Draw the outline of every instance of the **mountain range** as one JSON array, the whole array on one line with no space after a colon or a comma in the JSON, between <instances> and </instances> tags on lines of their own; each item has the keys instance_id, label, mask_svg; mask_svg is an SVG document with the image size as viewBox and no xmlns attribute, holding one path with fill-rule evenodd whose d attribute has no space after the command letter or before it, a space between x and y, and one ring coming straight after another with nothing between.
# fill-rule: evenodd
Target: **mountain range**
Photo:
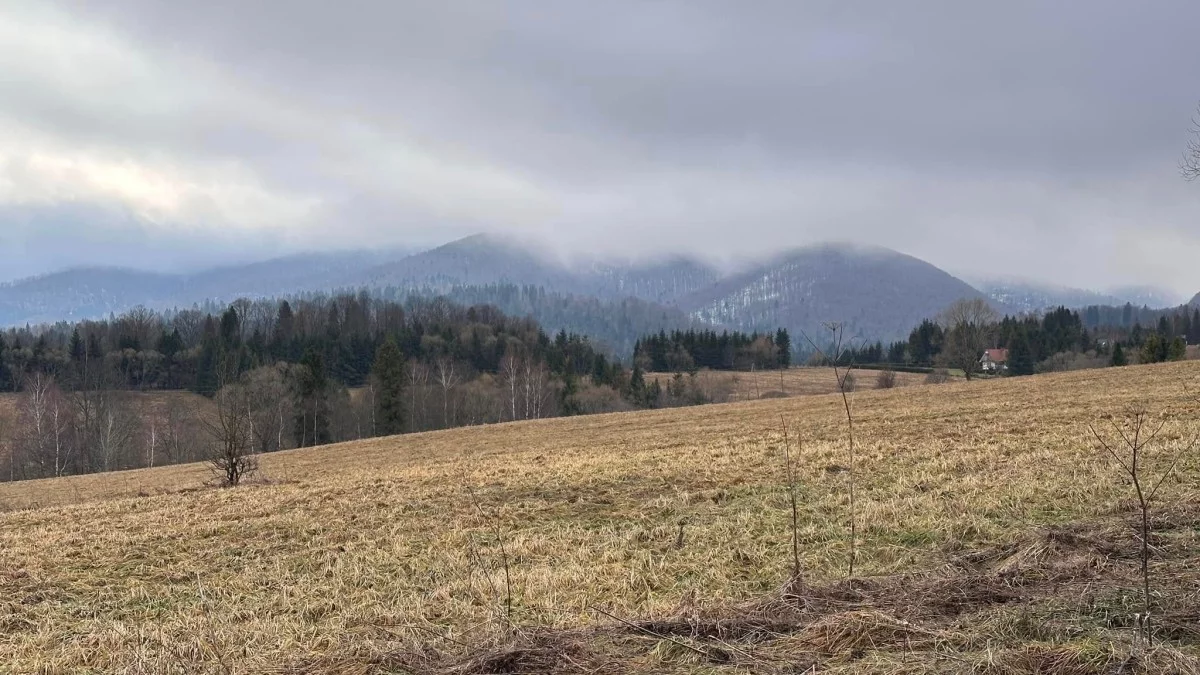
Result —
<instances>
[{"instance_id":1,"label":"mountain range","mask_svg":"<svg viewBox=\"0 0 1200 675\"><path fill-rule=\"evenodd\" d=\"M830 243L793 249L726 272L696 259L677 257L644 262L562 261L512 241L488 235L475 235L427 251L390 250L307 254L180 275L107 268L79 268L0 285L0 325L21 325L100 317L120 313L138 305L164 310L209 302L224 304L240 297L276 297L367 288L390 297L443 294L462 302L488 302L511 314L532 315L549 330L566 329L591 335L619 352L628 352L636 336L661 329L705 327L768 331L784 326L795 334L821 335L825 321L842 321L849 335L868 340L903 339L913 326L961 298L985 298L1000 312L1034 311L1057 305L1120 304L1138 297L1154 302L1152 290L1122 296L1018 282L987 282L974 286L922 260L886 248Z\"/></svg>"}]
</instances>

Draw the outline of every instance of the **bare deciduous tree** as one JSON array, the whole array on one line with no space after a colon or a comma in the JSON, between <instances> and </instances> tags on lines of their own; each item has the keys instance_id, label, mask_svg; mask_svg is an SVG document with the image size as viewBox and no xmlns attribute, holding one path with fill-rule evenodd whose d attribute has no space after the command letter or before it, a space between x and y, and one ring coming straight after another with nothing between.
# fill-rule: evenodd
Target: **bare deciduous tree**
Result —
<instances>
[{"instance_id":1,"label":"bare deciduous tree","mask_svg":"<svg viewBox=\"0 0 1200 675\"><path fill-rule=\"evenodd\" d=\"M205 314L198 309L189 309L178 312L172 319L172 329L178 331L185 346L192 347L199 343L203 334Z\"/></svg>"},{"instance_id":2,"label":"bare deciduous tree","mask_svg":"<svg viewBox=\"0 0 1200 675\"><path fill-rule=\"evenodd\" d=\"M428 428L428 424L425 418L425 407L427 391L430 375L428 366L418 360L412 359L405 364L407 381L406 385L410 398L409 426L412 431L420 431Z\"/></svg>"},{"instance_id":3,"label":"bare deciduous tree","mask_svg":"<svg viewBox=\"0 0 1200 675\"><path fill-rule=\"evenodd\" d=\"M286 449L285 435L294 412L293 401L289 387L286 365L279 364L256 369L246 374L242 385L246 390L251 438L256 452L263 453Z\"/></svg>"},{"instance_id":4,"label":"bare deciduous tree","mask_svg":"<svg viewBox=\"0 0 1200 675\"><path fill-rule=\"evenodd\" d=\"M242 479L254 473L258 467L257 457L253 453L253 434L251 430L251 407L246 387L239 384L223 386L214 397L215 410L214 418L204 421L214 445L209 462L214 473L224 486L236 487Z\"/></svg>"},{"instance_id":5,"label":"bare deciduous tree","mask_svg":"<svg viewBox=\"0 0 1200 675\"><path fill-rule=\"evenodd\" d=\"M153 346L153 341L160 327L161 320L159 315L143 305L138 305L121 316L118 322L118 329L135 339L142 349L147 349Z\"/></svg>"},{"instance_id":6,"label":"bare deciduous tree","mask_svg":"<svg viewBox=\"0 0 1200 675\"><path fill-rule=\"evenodd\" d=\"M1181 172L1186 180L1190 181L1200 178L1200 107L1198 107L1196 116L1192 118L1189 136L1180 165Z\"/></svg>"},{"instance_id":7,"label":"bare deciduous tree","mask_svg":"<svg viewBox=\"0 0 1200 675\"><path fill-rule=\"evenodd\" d=\"M98 460L102 471L107 471L124 467L132 463L127 461L136 435L137 421L121 392L108 391L101 394L89 437L99 455Z\"/></svg>"},{"instance_id":8,"label":"bare deciduous tree","mask_svg":"<svg viewBox=\"0 0 1200 675\"><path fill-rule=\"evenodd\" d=\"M547 402L550 375L545 363L526 357L522 362L521 375L524 398L524 419L539 419L543 416L543 412Z\"/></svg>"},{"instance_id":9,"label":"bare deciduous tree","mask_svg":"<svg viewBox=\"0 0 1200 675\"><path fill-rule=\"evenodd\" d=\"M436 359L434 370L438 385L442 388L443 410L443 422L444 428L451 428L450 401L451 393L461 382L463 377L462 366L450 356L441 356Z\"/></svg>"},{"instance_id":10,"label":"bare deciduous tree","mask_svg":"<svg viewBox=\"0 0 1200 675\"><path fill-rule=\"evenodd\" d=\"M509 348L505 352L500 364L499 374L501 383L506 395L509 419L513 421L518 420L518 393L520 377L522 370L521 357L517 354L515 349Z\"/></svg>"},{"instance_id":11,"label":"bare deciduous tree","mask_svg":"<svg viewBox=\"0 0 1200 675\"><path fill-rule=\"evenodd\" d=\"M941 357L947 367L961 369L968 380L980 367L980 359L988 344L990 325L996 321L996 313L983 298L960 299L944 310L939 319L947 335Z\"/></svg>"},{"instance_id":12,"label":"bare deciduous tree","mask_svg":"<svg viewBox=\"0 0 1200 675\"><path fill-rule=\"evenodd\" d=\"M70 413L63 395L52 376L42 372L34 372L24 378L19 413L21 432L18 445L27 461L31 461L38 467L39 475L61 477L67 470L73 454L73 447L67 434L70 424Z\"/></svg>"}]
</instances>

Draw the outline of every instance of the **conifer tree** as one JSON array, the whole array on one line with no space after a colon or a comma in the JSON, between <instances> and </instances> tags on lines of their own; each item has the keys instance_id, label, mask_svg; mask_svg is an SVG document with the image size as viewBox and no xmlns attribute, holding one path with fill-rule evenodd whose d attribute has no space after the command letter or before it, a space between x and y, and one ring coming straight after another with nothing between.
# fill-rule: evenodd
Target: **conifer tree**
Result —
<instances>
[{"instance_id":1,"label":"conifer tree","mask_svg":"<svg viewBox=\"0 0 1200 675\"><path fill-rule=\"evenodd\" d=\"M377 350L372 368L372 377L375 390L375 426L377 435L395 435L404 432L404 411L405 407L403 397L404 367L404 358L398 345L393 337L388 337Z\"/></svg>"},{"instance_id":2,"label":"conifer tree","mask_svg":"<svg viewBox=\"0 0 1200 675\"><path fill-rule=\"evenodd\" d=\"M792 357L791 350L791 341L788 332L785 328L779 328L776 333L774 341L778 352L778 356L780 367L785 369L790 366Z\"/></svg>"},{"instance_id":3,"label":"conifer tree","mask_svg":"<svg viewBox=\"0 0 1200 675\"><path fill-rule=\"evenodd\" d=\"M646 386L643 372L640 365L635 364L630 378L629 391L629 398L634 405L641 406L645 405L646 393Z\"/></svg>"},{"instance_id":4,"label":"conifer tree","mask_svg":"<svg viewBox=\"0 0 1200 675\"><path fill-rule=\"evenodd\" d=\"M1181 337L1176 337L1170 341L1167 356L1167 360L1174 361L1181 361L1186 359L1186 341Z\"/></svg>"},{"instance_id":5,"label":"conifer tree","mask_svg":"<svg viewBox=\"0 0 1200 675\"><path fill-rule=\"evenodd\" d=\"M1008 365L1010 375L1018 376L1031 375L1034 373L1034 361L1032 352L1027 335L1022 331L1014 341L1010 350Z\"/></svg>"},{"instance_id":6,"label":"conifer tree","mask_svg":"<svg viewBox=\"0 0 1200 675\"><path fill-rule=\"evenodd\" d=\"M1110 365L1114 367L1119 367L1127 365L1128 361L1121 343L1119 341L1114 345L1110 361Z\"/></svg>"},{"instance_id":7,"label":"conifer tree","mask_svg":"<svg viewBox=\"0 0 1200 675\"><path fill-rule=\"evenodd\" d=\"M1166 345L1164 339L1156 332L1150 334L1145 340L1141 348L1140 363L1144 364L1160 362L1166 359Z\"/></svg>"}]
</instances>

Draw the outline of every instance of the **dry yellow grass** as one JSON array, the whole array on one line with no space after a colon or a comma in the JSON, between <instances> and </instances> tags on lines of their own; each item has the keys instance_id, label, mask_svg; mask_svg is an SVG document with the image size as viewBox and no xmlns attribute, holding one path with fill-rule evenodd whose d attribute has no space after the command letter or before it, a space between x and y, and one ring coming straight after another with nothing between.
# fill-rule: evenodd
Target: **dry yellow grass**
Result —
<instances>
[{"instance_id":1,"label":"dry yellow grass","mask_svg":"<svg viewBox=\"0 0 1200 675\"><path fill-rule=\"evenodd\" d=\"M579 631L614 623L588 607L595 605L623 618L668 617L767 597L787 580L790 566L789 517L783 484L781 417L804 443L797 455L802 567L814 585L840 578L846 564L846 448L840 396L810 397L477 427L282 453L262 458L264 482L230 490L205 488L206 468L193 465L0 486L0 558L0 661L12 672L402 673L436 649L454 653L505 641L497 620L502 555L489 520L497 519L512 566L515 625L562 630L587 645L620 644L627 659L608 671L714 672L734 665L707 662L675 641L628 636L619 639ZM1185 363L856 393L853 398L859 447L860 569L863 576L907 574L940 567L953 552L1019 543L1039 527L1126 517L1129 507L1126 484L1086 438L1086 424L1135 403L1172 414L1165 433L1174 443L1195 428L1198 407L1184 389L1200 381L1200 363ZM1079 633L1056 627L1076 610L1068 604L1050 619L985 611L964 615L977 625L896 623L900 608L835 612L765 646L727 644L732 661L800 653L820 655L823 670L898 672L1022 671L1093 672L1110 667L1129 634L1081 617ZM1174 503L1195 503L1198 461L1189 455L1163 492ZM1164 672L1190 669L1190 642L1154 654ZM1128 609L1125 595L1117 591L1093 600L1114 616ZM475 491L487 517L473 506L466 488Z\"/></svg>"},{"instance_id":2,"label":"dry yellow grass","mask_svg":"<svg viewBox=\"0 0 1200 675\"><path fill-rule=\"evenodd\" d=\"M746 401L773 398L827 394L837 391L836 379L832 368L797 367L784 370L770 370L753 372L700 370L696 375L705 390L729 392L731 401ZM858 390L875 389L879 371L869 370L855 370L853 374ZM895 372L895 387L901 387L923 384L926 378L925 374ZM674 373L649 373L646 380L657 379L664 388L673 377Z\"/></svg>"}]
</instances>

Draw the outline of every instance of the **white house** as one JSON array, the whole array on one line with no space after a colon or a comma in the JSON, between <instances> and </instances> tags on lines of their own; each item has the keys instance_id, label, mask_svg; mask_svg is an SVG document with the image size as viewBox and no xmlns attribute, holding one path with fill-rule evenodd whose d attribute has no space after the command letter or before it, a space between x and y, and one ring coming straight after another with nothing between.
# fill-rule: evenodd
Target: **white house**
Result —
<instances>
[{"instance_id":1,"label":"white house","mask_svg":"<svg viewBox=\"0 0 1200 675\"><path fill-rule=\"evenodd\" d=\"M979 362L982 372L999 372L1007 369L1008 353L1008 349L998 348L993 349L986 349Z\"/></svg>"}]
</instances>

